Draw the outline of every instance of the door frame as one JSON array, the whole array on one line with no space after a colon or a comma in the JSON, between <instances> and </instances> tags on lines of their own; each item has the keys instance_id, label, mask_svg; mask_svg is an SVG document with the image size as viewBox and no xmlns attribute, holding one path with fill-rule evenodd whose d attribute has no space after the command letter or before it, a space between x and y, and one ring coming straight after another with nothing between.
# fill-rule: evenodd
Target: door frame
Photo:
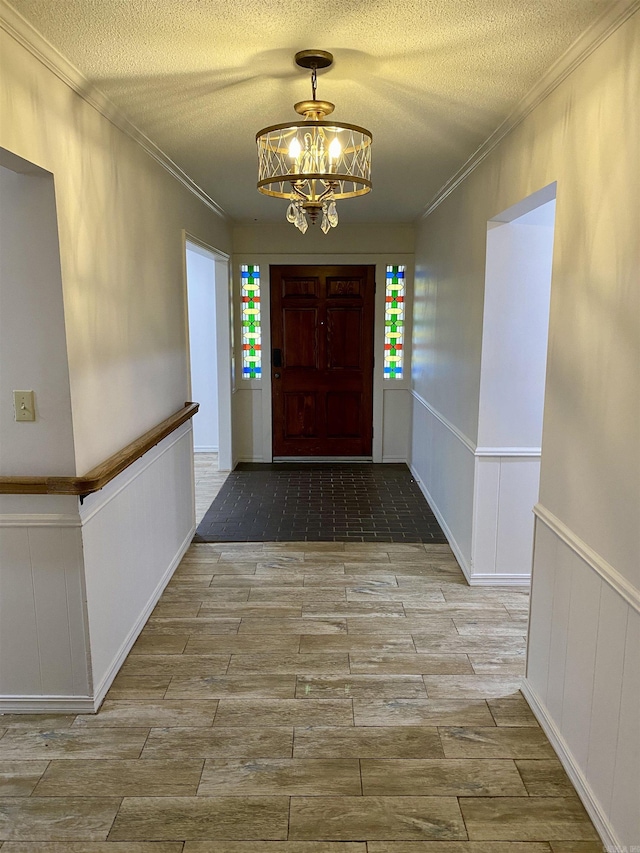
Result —
<instances>
[{"instance_id":1,"label":"door frame","mask_svg":"<svg viewBox=\"0 0 640 853\"><path fill-rule=\"evenodd\" d=\"M182 230L183 252L183 271L187 358L189 388L191 393L191 373L188 307L188 291L186 257L188 243L205 253L215 264L216 354L217 358L218 416L219 446L218 457L220 470L232 470L234 466L233 453L232 394L232 300L230 271L230 256Z\"/></svg>"},{"instance_id":2,"label":"door frame","mask_svg":"<svg viewBox=\"0 0 640 853\"><path fill-rule=\"evenodd\" d=\"M260 263L263 277L263 293L270 293L270 266L294 264L319 266L340 265L374 265L376 286L374 310L374 351L375 363L373 379L373 429L372 458L374 463L383 463L384 394L385 388L410 391L410 378L412 302L414 267L414 254L396 252L374 253L364 252L349 254L291 254L253 255L240 263ZM384 325L386 270L386 264L405 264L408 283L405 316L405 375L403 379L395 382L393 386L385 386L382 368L384 353ZM262 407L262 457L265 462L272 462L272 397L271 378L270 299L265 299L262 304L263 340L264 357Z\"/></svg>"},{"instance_id":3,"label":"door frame","mask_svg":"<svg viewBox=\"0 0 640 853\"><path fill-rule=\"evenodd\" d=\"M374 313L374 346L375 364L373 386L373 463L383 463L384 390L405 391L409 400L411 391L410 375L414 265L414 254L410 251L319 252L236 249L233 256L234 334L236 342L241 340L240 281L240 268L242 264L260 265L261 294L270 294L270 266L297 265L325 266L332 265L375 265L376 291ZM268 463L273 461L272 446L270 300L265 297L261 303L263 365L262 380L242 380L241 367L241 348L236 345L233 394L236 398L239 392L251 392L251 403L243 404L242 411L252 408L254 422L246 430L252 429L255 435L252 455L235 448L239 445L237 411L234 407L234 461L251 461ZM383 378L385 290L386 268L387 264L402 264L406 267L407 297L405 305L405 377L385 386ZM407 446L410 447L410 407ZM405 458L394 457L388 461L399 462Z\"/></svg>"}]
</instances>

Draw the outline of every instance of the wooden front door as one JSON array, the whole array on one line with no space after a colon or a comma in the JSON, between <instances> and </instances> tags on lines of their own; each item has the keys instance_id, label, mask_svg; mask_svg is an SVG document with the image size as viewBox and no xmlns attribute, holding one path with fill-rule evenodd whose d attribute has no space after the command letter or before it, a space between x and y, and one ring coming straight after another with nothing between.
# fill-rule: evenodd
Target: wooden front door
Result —
<instances>
[{"instance_id":1,"label":"wooden front door","mask_svg":"<svg viewBox=\"0 0 640 853\"><path fill-rule=\"evenodd\" d=\"M271 302L273 456L372 456L374 295L375 283L375 266L270 266Z\"/></svg>"}]
</instances>

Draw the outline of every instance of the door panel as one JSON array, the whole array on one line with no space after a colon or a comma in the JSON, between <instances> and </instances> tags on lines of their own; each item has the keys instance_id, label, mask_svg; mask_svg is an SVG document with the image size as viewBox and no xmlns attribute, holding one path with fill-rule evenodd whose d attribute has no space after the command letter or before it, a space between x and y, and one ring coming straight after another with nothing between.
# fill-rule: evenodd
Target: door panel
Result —
<instances>
[{"instance_id":1,"label":"door panel","mask_svg":"<svg viewBox=\"0 0 640 853\"><path fill-rule=\"evenodd\" d=\"M294 276L287 276L281 280L282 286L281 290L283 298L290 297L319 297L318 289L319 283L318 279L314 278L297 278Z\"/></svg>"},{"instance_id":2,"label":"door panel","mask_svg":"<svg viewBox=\"0 0 640 853\"><path fill-rule=\"evenodd\" d=\"M301 310L287 307L282 312L284 330L283 335L284 365L289 368L308 368L317 369L319 365L317 339L318 318L316 309L310 308Z\"/></svg>"},{"instance_id":3,"label":"door panel","mask_svg":"<svg viewBox=\"0 0 640 853\"><path fill-rule=\"evenodd\" d=\"M353 392L341 392L329 391L326 396L327 436L334 438L358 438L361 418L361 395Z\"/></svg>"},{"instance_id":4,"label":"door panel","mask_svg":"<svg viewBox=\"0 0 640 853\"><path fill-rule=\"evenodd\" d=\"M307 438L315 438L317 421L316 410L316 395L299 393L285 393L284 398L284 433L286 439Z\"/></svg>"},{"instance_id":5,"label":"door panel","mask_svg":"<svg viewBox=\"0 0 640 853\"><path fill-rule=\"evenodd\" d=\"M272 365L273 445L274 456L370 456L372 448L373 386L373 347L375 268L371 266L314 267L310 266L271 266L271 334L273 351L280 350L280 366Z\"/></svg>"},{"instance_id":6,"label":"door panel","mask_svg":"<svg viewBox=\"0 0 640 853\"><path fill-rule=\"evenodd\" d=\"M356 308L344 308L340 307L327 309L327 329L329 365L329 369L361 369L362 365L361 337L362 333L361 324L361 311Z\"/></svg>"}]
</instances>

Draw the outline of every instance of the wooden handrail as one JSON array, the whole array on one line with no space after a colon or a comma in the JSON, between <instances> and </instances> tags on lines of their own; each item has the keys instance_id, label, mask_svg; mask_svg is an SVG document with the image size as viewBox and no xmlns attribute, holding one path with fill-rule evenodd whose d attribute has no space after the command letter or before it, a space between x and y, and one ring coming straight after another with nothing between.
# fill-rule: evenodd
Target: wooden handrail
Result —
<instances>
[{"instance_id":1,"label":"wooden handrail","mask_svg":"<svg viewBox=\"0 0 640 853\"><path fill-rule=\"evenodd\" d=\"M187 402L183 408L135 440L81 477L46 476L42 477L22 477L16 476L0 477L0 494L48 494L86 496L101 489L124 470L139 459L152 448L198 412L199 403Z\"/></svg>"}]
</instances>

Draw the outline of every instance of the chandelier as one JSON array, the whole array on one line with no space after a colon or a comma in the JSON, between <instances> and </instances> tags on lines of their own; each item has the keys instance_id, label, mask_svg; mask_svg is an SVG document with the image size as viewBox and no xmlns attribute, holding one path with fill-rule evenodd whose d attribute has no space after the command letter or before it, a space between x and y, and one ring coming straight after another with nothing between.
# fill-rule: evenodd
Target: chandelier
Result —
<instances>
[{"instance_id":1,"label":"chandelier","mask_svg":"<svg viewBox=\"0 0 640 853\"><path fill-rule=\"evenodd\" d=\"M371 133L360 126L345 123L335 124L324 120L335 108L333 103L316 99L317 71L333 64L333 54L319 50L306 50L297 53L294 58L298 66L311 70L312 98L295 104L294 109L304 119L297 122L274 125L260 130L256 136L258 155L258 190L266 195L290 200L285 218L304 234L308 227L307 215L313 224L321 217L321 229L325 234L338 224L337 200L367 194L371 189Z\"/></svg>"}]
</instances>

